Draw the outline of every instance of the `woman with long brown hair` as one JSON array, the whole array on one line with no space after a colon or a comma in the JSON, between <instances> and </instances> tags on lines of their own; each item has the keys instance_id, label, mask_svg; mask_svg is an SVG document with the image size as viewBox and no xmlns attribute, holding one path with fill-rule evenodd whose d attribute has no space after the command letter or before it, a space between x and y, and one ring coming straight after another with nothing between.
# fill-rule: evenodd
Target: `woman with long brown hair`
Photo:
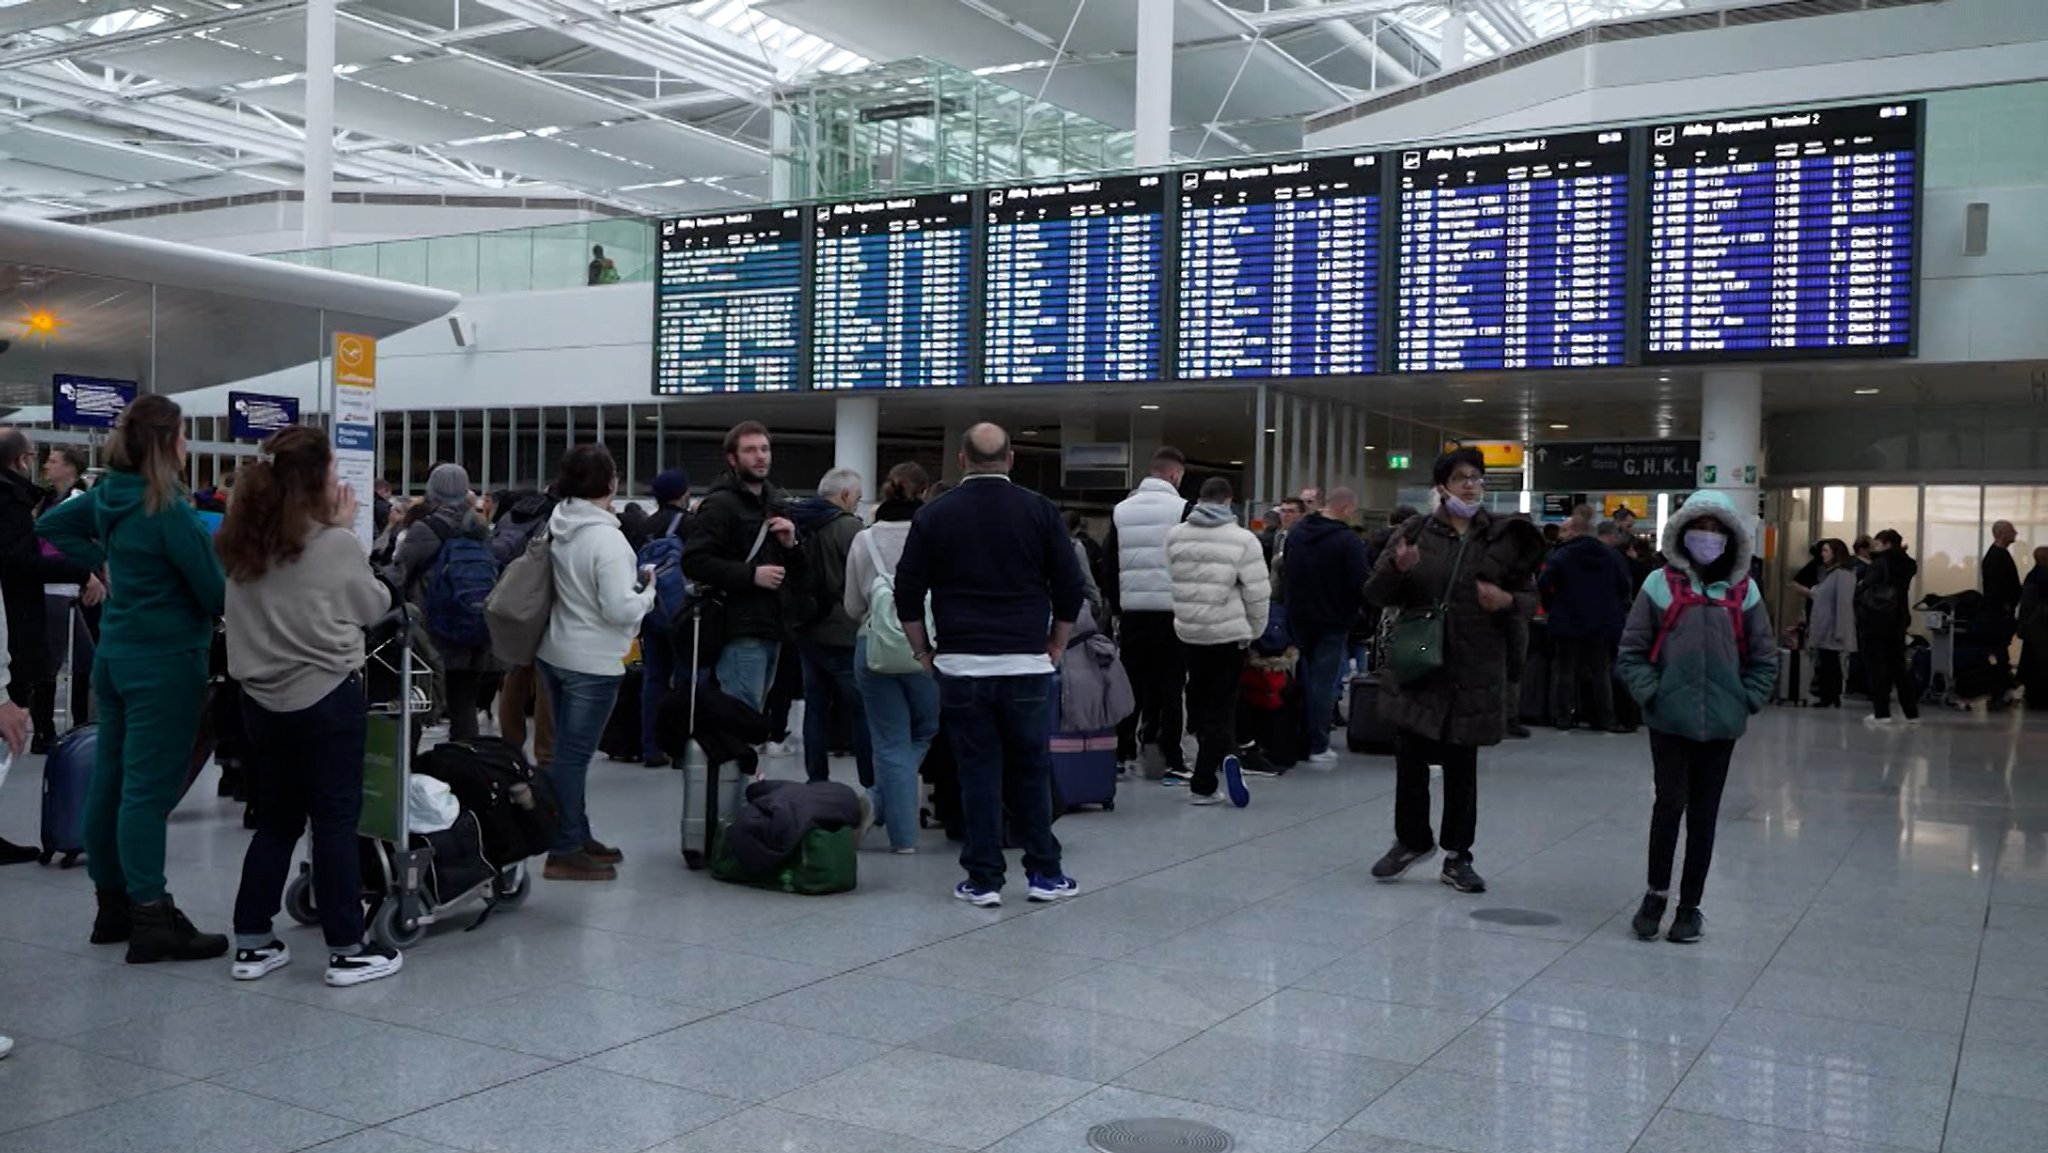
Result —
<instances>
[{"instance_id":1,"label":"woman with long brown hair","mask_svg":"<svg viewBox=\"0 0 2048 1153\"><path fill-rule=\"evenodd\" d=\"M228 949L225 935L199 933L165 891L166 820L186 785L187 762L204 704L213 623L223 610L224 584L221 567L181 477L187 449L180 407L162 395L141 397L122 414L107 448L108 473L90 492L50 509L38 522L38 533L73 562L108 573L109 595L92 677L100 719L95 762L85 812L84 841L100 907L91 938L94 943L127 942L128 963L215 959Z\"/></svg>"},{"instance_id":2,"label":"woman with long brown hair","mask_svg":"<svg viewBox=\"0 0 2048 1153\"><path fill-rule=\"evenodd\" d=\"M311 820L314 895L330 957L324 980L333 987L358 984L397 972L403 961L396 951L365 940L356 831L362 805L367 703L361 669L365 661L364 629L390 610L392 594L371 569L353 529L359 499L336 479L333 453L324 432L292 425L269 437L257 462L239 470L234 498L215 543L227 574L227 654L229 671L242 688L249 769L258 795L257 827L245 857L234 917L236 951L231 973L238 980L256 980L290 961L289 949L271 933L297 843Z\"/></svg>"}]
</instances>

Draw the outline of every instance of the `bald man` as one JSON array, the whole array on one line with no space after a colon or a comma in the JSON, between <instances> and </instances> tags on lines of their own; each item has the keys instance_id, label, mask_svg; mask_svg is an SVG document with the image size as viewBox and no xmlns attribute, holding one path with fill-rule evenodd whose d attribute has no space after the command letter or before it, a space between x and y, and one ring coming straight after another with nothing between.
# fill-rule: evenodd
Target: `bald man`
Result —
<instances>
[{"instance_id":1,"label":"bald man","mask_svg":"<svg viewBox=\"0 0 2048 1153\"><path fill-rule=\"evenodd\" d=\"M2016 529L2008 520L1998 520L1992 527L1992 542L1980 564L1981 588L1988 605L2010 617L2016 612L2021 600L2022 584L2010 549L2017 539Z\"/></svg>"},{"instance_id":2,"label":"bald man","mask_svg":"<svg viewBox=\"0 0 2048 1153\"><path fill-rule=\"evenodd\" d=\"M1005 878L1003 827L1006 806L1013 835L1023 846L1029 901L1050 902L1078 894L1078 885L1062 872L1061 846L1052 833L1050 737L1054 673L1083 603L1081 565L1054 504L1009 480L1014 458L1006 431L987 422L968 429L961 446L962 483L942 500L928 502L912 523L894 581L897 610L912 651L939 683L943 720L957 760L965 840L960 858L968 878L955 887L955 897L978 907L999 906ZM924 620L927 597L940 642L935 652Z\"/></svg>"}]
</instances>

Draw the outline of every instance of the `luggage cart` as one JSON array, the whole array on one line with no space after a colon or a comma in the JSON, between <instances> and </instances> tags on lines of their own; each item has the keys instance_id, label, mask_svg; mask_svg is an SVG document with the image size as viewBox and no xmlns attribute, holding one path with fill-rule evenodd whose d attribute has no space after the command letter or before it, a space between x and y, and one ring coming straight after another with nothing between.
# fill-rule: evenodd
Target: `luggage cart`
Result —
<instances>
[{"instance_id":1,"label":"luggage cart","mask_svg":"<svg viewBox=\"0 0 2048 1153\"><path fill-rule=\"evenodd\" d=\"M1921 610L1923 624L1929 636L1930 666L1929 697L1948 707L1957 707L1959 700L1956 691L1955 666L1955 620L1953 611L1944 603L1937 607L1926 607Z\"/></svg>"},{"instance_id":2,"label":"luggage cart","mask_svg":"<svg viewBox=\"0 0 2048 1153\"><path fill-rule=\"evenodd\" d=\"M364 801L357 831L362 838L369 933L374 940L396 950L412 946L424 937L428 927L475 910L478 925L496 908L517 908L531 892L531 876L525 861L492 869L483 879L454 893L440 893L434 884L434 850L425 839L409 836L409 786L419 730L415 724L432 713L433 699L428 687L435 672L415 644L420 626L411 608L401 606L369 630L373 641L365 671L371 694L364 764ZM284 894L284 911L301 925L318 924L310 862L303 862Z\"/></svg>"}]
</instances>

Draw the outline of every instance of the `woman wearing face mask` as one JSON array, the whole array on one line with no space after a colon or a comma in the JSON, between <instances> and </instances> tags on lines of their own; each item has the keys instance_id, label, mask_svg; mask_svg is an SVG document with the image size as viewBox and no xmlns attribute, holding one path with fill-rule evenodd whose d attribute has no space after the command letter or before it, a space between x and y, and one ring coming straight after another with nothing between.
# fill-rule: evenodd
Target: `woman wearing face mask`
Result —
<instances>
[{"instance_id":1,"label":"woman wearing face mask","mask_svg":"<svg viewBox=\"0 0 2048 1153\"><path fill-rule=\"evenodd\" d=\"M1654 939L1665 914L1681 820L1686 826L1686 851L1677 911L1666 938L1675 943L1696 942L1704 932L1700 904L1712 856L1719 808L1736 740L1744 734L1749 716L1762 710L1777 679L1777 655L1768 612L1748 575L1754 545L1747 523L1723 493L1702 490L1671 516L1664 533L1665 568L1648 577L1635 601L1621 645L1617 671L1644 711L1655 774L1655 795L1648 855L1648 890L1632 923L1639 938Z\"/></svg>"},{"instance_id":2,"label":"woman wearing face mask","mask_svg":"<svg viewBox=\"0 0 2048 1153\"><path fill-rule=\"evenodd\" d=\"M1397 727L1396 755L1395 844L1372 868L1377 880L1392 881L1442 847L1447 853L1440 880L1464 893L1484 893L1486 885L1473 867L1478 749L1502 741L1510 614L1534 612L1533 577L1544 547L1539 529L1525 519L1492 517L1483 507L1485 488L1484 461L1476 449L1461 449L1438 458L1434 472L1440 504L1433 514L1416 517L1394 533L1366 585L1365 595L1374 606L1410 613L1443 608L1441 667L1404 685L1386 677L1380 694L1382 714ZM1430 830L1430 765L1442 765L1445 797L1440 837Z\"/></svg>"}]
</instances>

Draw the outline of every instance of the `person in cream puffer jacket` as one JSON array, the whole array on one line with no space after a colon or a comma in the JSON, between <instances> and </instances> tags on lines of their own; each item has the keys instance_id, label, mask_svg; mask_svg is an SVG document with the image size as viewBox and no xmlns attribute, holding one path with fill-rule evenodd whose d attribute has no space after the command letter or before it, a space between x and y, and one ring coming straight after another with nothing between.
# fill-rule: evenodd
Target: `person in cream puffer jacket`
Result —
<instances>
[{"instance_id":1,"label":"person in cream puffer jacket","mask_svg":"<svg viewBox=\"0 0 2048 1153\"><path fill-rule=\"evenodd\" d=\"M1231 507L1233 495L1229 481L1214 477L1203 484L1199 502L1184 522L1167 533L1166 546L1176 636L1187 646L1189 717L1200 743L1190 792L1194 804L1216 804L1219 772L1236 752L1234 724L1246 646L1266 630L1272 588L1259 539L1239 525ZM1241 807L1248 799L1237 772L1225 772L1231 779L1231 799Z\"/></svg>"}]
</instances>

